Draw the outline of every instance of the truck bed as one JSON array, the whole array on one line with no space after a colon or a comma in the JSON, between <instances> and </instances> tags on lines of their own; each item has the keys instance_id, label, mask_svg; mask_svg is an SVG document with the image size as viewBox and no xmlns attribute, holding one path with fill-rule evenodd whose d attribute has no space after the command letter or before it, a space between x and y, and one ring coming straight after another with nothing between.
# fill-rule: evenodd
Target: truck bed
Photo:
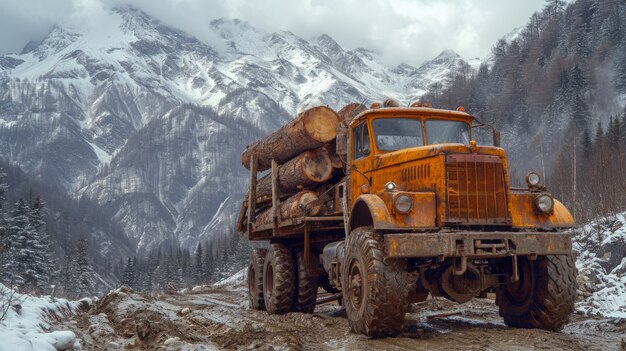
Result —
<instances>
[{"instance_id":1,"label":"truck bed","mask_svg":"<svg viewBox=\"0 0 626 351\"><path fill-rule=\"evenodd\" d=\"M255 228L249 232L249 240L269 240L277 238L286 238L301 239L308 235L315 240L329 237L343 239L345 235L344 230L344 220L343 216L320 216L316 217L304 217L288 219L279 222L276 226L272 225L268 225Z\"/></svg>"}]
</instances>

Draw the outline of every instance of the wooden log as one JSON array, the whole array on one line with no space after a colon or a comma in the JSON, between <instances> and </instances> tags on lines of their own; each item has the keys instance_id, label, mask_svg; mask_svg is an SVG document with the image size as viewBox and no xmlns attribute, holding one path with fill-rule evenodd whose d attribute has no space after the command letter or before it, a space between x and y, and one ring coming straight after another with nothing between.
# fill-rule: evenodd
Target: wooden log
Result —
<instances>
[{"instance_id":1,"label":"wooden log","mask_svg":"<svg viewBox=\"0 0 626 351\"><path fill-rule=\"evenodd\" d=\"M367 109L366 106L360 103L350 103L342 108L338 113L338 115L340 119L340 121L350 121L359 114Z\"/></svg>"},{"instance_id":2,"label":"wooden log","mask_svg":"<svg viewBox=\"0 0 626 351\"><path fill-rule=\"evenodd\" d=\"M316 186L328 180L332 177L333 167L332 162L326 149L324 148L317 148L319 149L305 151L296 157L279 166L278 174L279 196L295 194L300 190ZM256 194L256 199L271 199L272 190L271 173L259 179L257 183Z\"/></svg>"},{"instance_id":3,"label":"wooden log","mask_svg":"<svg viewBox=\"0 0 626 351\"><path fill-rule=\"evenodd\" d=\"M340 156L342 159L346 160L349 136L348 137L349 130L348 126L352 120L359 114L367 109L363 104L357 103L352 103L345 106L340 110L338 114L342 122L340 124L337 128L336 145L336 154Z\"/></svg>"},{"instance_id":4,"label":"wooden log","mask_svg":"<svg viewBox=\"0 0 626 351\"><path fill-rule=\"evenodd\" d=\"M325 147L331 160L332 166L335 169L344 169L345 166L341 158L337 155L336 150L336 141L333 141Z\"/></svg>"},{"instance_id":5,"label":"wooden log","mask_svg":"<svg viewBox=\"0 0 626 351\"><path fill-rule=\"evenodd\" d=\"M321 209L321 205L315 192L305 190L300 192L281 203L279 207L280 218L283 220L301 217L318 215ZM270 225L273 223L273 212L271 208L260 213L255 220L255 227Z\"/></svg>"},{"instance_id":6,"label":"wooden log","mask_svg":"<svg viewBox=\"0 0 626 351\"><path fill-rule=\"evenodd\" d=\"M241 160L244 167L248 169L251 155L255 155L258 162L258 171L263 171L271 167L271 160L273 159L281 165L305 151L318 148L335 139L337 126L339 122L339 116L330 108L323 106L319 106L307 110L301 113L293 120L278 130L267 136L248 146L242 154Z\"/></svg>"}]
</instances>

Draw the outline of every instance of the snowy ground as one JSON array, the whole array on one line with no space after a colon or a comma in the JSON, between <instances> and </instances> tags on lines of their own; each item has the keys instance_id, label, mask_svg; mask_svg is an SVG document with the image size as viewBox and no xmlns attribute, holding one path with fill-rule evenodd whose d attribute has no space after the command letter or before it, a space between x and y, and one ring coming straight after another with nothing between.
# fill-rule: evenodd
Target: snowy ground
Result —
<instances>
[{"instance_id":1,"label":"snowy ground","mask_svg":"<svg viewBox=\"0 0 626 351\"><path fill-rule=\"evenodd\" d=\"M626 319L626 212L594 221L574 232L574 247L577 259L579 294L580 300L577 304L577 311L585 315L609 317Z\"/></svg>"},{"instance_id":2,"label":"snowy ground","mask_svg":"<svg viewBox=\"0 0 626 351\"><path fill-rule=\"evenodd\" d=\"M62 299L53 299L49 297L37 297L19 294L0 284L0 317L7 311L0 323L0 351L18 351L63 350L71 348L80 349L81 345L77 340L74 332L66 330L56 330L52 325L69 318L75 313L82 302L73 302ZM90 301L84 300L85 304L89 305Z\"/></svg>"},{"instance_id":3,"label":"snowy ground","mask_svg":"<svg viewBox=\"0 0 626 351\"><path fill-rule=\"evenodd\" d=\"M175 295L147 296L122 288L107 294L88 313L79 313L66 319L54 318L55 329L72 329L86 350L123 350L127 349L158 350L413 350L424 349L469 350L626 350L626 237L626 219L624 213L595 221L573 232L575 253L577 257L579 296L576 313L572 315L571 320L560 332L510 328L504 326L491 293L486 299L476 299L462 305L439 299L431 299L411 306L403 331L399 337L373 340L350 332L343 307L333 302L317 306L314 314L291 313L278 316L248 309L245 272L241 271L227 279L209 286L198 286ZM6 340L8 330L16 345L7 350L21 350L26 343L40 343L52 351L51 345L41 333L49 330L41 311L51 310L63 314L76 308L75 303L60 300L55 303L44 299L35 301L23 311L24 321L12 314L9 320L13 323L12 328L0 327L0 340ZM56 334L47 335L52 342ZM27 345L26 350L37 349Z\"/></svg>"},{"instance_id":4,"label":"snowy ground","mask_svg":"<svg viewBox=\"0 0 626 351\"><path fill-rule=\"evenodd\" d=\"M73 329L87 350L123 350L130 349L153 350L399 350L441 349L462 351L471 350L622 350L625 346L626 320L574 314L571 321L561 332L508 328L503 324L491 294L485 299L477 299L462 305L439 299L411 305L402 334L396 338L370 339L350 332L343 308L334 302L317 306L314 314L291 313L279 316L248 309L244 273L240 272L233 277L214 285L197 287L183 294L160 296L156 298L135 293L124 287L103 297L91 311L77 315L73 321L61 322L61 327Z\"/></svg>"}]
</instances>

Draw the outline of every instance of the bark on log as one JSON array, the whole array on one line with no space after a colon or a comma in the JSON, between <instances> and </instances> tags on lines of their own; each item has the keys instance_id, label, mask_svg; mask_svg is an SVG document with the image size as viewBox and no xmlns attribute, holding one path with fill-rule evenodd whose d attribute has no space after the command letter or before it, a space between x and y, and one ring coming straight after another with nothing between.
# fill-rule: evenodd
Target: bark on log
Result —
<instances>
[{"instance_id":1,"label":"bark on log","mask_svg":"<svg viewBox=\"0 0 626 351\"><path fill-rule=\"evenodd\" d=\"M292 121L266 137L248 146L242 154L241 160L244 167L249 170L251 155L255 155L258 161L258 172L271 168L271 159L275 159L277 163L282 164L307 150L315 149L322 146L326 143L335 139L337 126L339 122L339 116L330 108L322 106L312 108L301 113Z\"/></svg>"},{"instance_id":2,"label":"bark on log","mask_svg":"<svg viewBox=\"0 0 626 351\"><path fill-rule=\"evenodd\" d=\"M367 109L365 105L358 103L350 103L342 108L338 113L339 119L340 117L340 121L350 121L360 113L366 110Z\"/></svg>"},{"instance_id":3,"label":"bark on log","mask_svg":"<svg viewBox=\"0 0 626 351\"><path fill-rule=\"evenodd\" d=\"M279 166L278 175L279 195L289 195L310 187L315 186L328 180L332 177L333 167L332 162L326 149L324 148L317 148L319 149L305 151L296 157ZM271 173L258 180L256 192L257 199L262 198L271 198L272 188Z\"/></svg>"},{"instance_id":4,"label":"bark on log","mask_svg":"<svg viewBox=\"0 0 626 351\"><path fill-rule=\"evenodd\" d=\"M345 106L340 110L338 114L342 122L340 124L337 128L336 145L336 154L340 156L342 159L346 160L349 136L348 137L349 130L348 126L352 120L356 116L367 109L364 105L357 103L352 103Z\"/></svg>"},{"instance_id":5,"label":"bark on log","mask_svg":"<svg viewBox=\"0 0 626 351\"><path fill-rule=\"evenodd\" d=\"M280 215L281 220L309 216L314 216L318 215L321 209L321 204L316 193L311 191L302 191L297 194L282 202L279 207ZM255 220L255 227L273 224L273 209L269 207L269 209L259 214Z\"/></svg>"}]
</instances>

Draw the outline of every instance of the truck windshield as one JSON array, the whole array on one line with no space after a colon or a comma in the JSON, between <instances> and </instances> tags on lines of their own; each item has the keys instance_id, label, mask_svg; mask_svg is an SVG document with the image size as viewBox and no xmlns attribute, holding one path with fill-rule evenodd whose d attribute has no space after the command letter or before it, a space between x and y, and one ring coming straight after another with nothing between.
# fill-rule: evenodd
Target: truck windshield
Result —
<instances>
[{"instance_id":1,"label":"truck windshield","mask_svg":"<svg viewBox=\"0 0 626 351\"><path fill-rule=\"evenodd\" d=\"M428 141L428 144L457 143L468 145L470 139L469 126L467 123L459 121L441 120L430 119L425 121L425 129Z\"/></svg>"},{"instance_id":2,"label":"truck windshield","mask_svg":"<svg viewBox=\"0 0 626 351\"><path fill-rule=\"evenodd\" d=\"M405 118L381 118L373 121L372 123L377 149L383 151L391 151L424 145L424 141L422 133L421 122L419 119Z\"/></svg>"}]
</instances>

